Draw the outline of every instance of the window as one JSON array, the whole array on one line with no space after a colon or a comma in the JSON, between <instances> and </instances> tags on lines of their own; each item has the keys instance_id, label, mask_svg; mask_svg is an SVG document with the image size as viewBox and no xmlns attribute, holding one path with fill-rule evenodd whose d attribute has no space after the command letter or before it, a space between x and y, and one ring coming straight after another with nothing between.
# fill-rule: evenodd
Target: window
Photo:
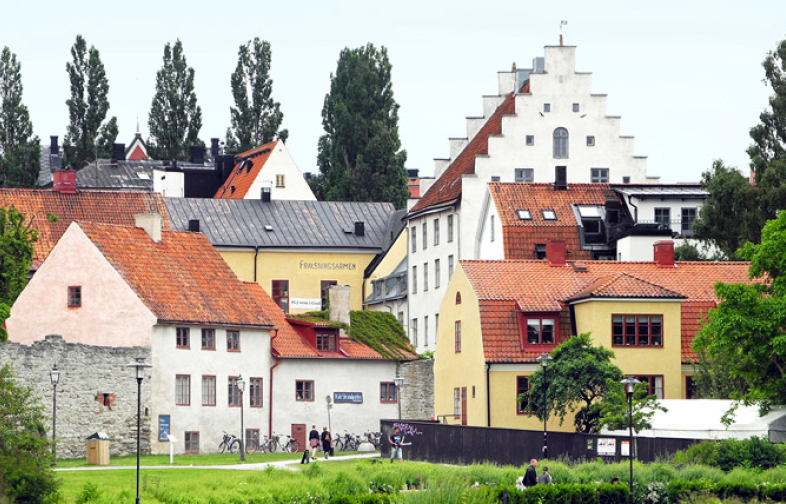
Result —
<instances>
[{"instance_id":1,"label":"window","mask_svg":"<svg viewBox=\"0 0 786 504\"><path fill-rule=\"evenodd\" d=\"M567 129L561 127L555 129L553 135L553 157L556 159L567 159L568 157L569 135Z\"/></svg>"},{"instance_id":2,"label":"window","mask_svg":"<svg viewBox=\"0 0 786 504\"><path fill-rule=\"evenodd\" d=\"M659 224L659 229L669 229L671 223L670 208L654 208L654 219L657 224Z\"/></svg>"},{"instance_id":3,"label":"window","mask_svg":"<svg viewBox=\"0 0 786 504\"><path fill-rule=\"evenodd\" d=\"M530 220L532 219L530 211L527 209L518 209L517 211L517 215L520 220Z\"/></svg>"},{"instance_id":4,"label":"window","mask_svg":"<svg viewBox=\"0 0 786 504\"><path fill-rule=\"evenodd\" d=\"M282 310L285 314L289 312L289 280L272 280L272 299Z\"/></svg>"},{"instance_id":5,"label":"window","mask_svg":"<svg viewBox=\"0 0 786 504\"><path fill-rule=\"evenodd\" d=\"M454 230L454 216L452 215L448 215L447 219L448 225L448 242L453 242Z\"/></svg>"},{"instance_id":6,"label":"window","mask_svg":"<svg viewBox=\"0 0 786 504\"><path fill-rule=\"evenodd\" d=\"M462 303L462 301L460 292L459 292L456 293L455 304L458 305Z\"/></svg>"},{"instance_id":7,"label":"window","mask_svg":"<svg viewBox=\"0 0 786 504\"><path fill-rule=\"evenodd\" d=\"M403 311L399 311L397 317L398 322L403 326L404 320L404 313Z\"/></svg>"},{"instance_id":8,"label":"window","mask_svg":"<svg viewBox=\"0 0 786 504\"><path fill-rule=\"evenodd\" d=\"M546 209L542 210L542 215L544 220L557 220L556 214L554 210L550 209Z\"/></svg>"},{"instance_id":9,"label":"window","mask_svg":"<svg viewBox=\"0 0 786 504\"><path fill-rule=\"evenodd\" d=\"M555 344L555 319L551 318L528 318L526 322L527 330L527 343L531 345L544 344Z\"/></svg>"},{"instance_id":10,"label":"window","mask_svg":"<svg viewBox=\"0 0 786 504\"><path fill-rule=\"evenodd\" d=\"M190 375L176 375L176 380L175 401L176 405L190 405Z\"/></svg>"},{"instance_id":11,"label":"window","mask_svg":"<svg viewBox=\"0 0 786 504\"><path fill-rule=\"evenodd\" d=\"M231 351L238 352L240 351L240 332L237 330L226 330L227 342L227 351Z\"/></svg>"},{"instance_id":12,"label":"window","mask_svg":"<svg viewBox=\"0 0 786 504\"><path fill-rule=\"evenodd\" d=\"M515 182L525 182L529 183L534 182L534 168L515 168Z\"/></svg>"},{"instance_id":13,"label":"window","mask_svg":"<svg viewBox=\"0 0 786 504\"><path fill-rule=\"evenodd\" d=\"M461 321L456 321L455 324L455 352L457 353L461 352Z\"/></svg>"},{"instance_id":14,"label":"window","mask_svg":"<svg viewBox=\"0 0 786 504\"><path fill-rule=\"evenodd\" d=\"M203 328L201 331L201 344L203 350L215 350L215 329Z\"/></svg>"},{"instance_id":15,"label":"window","mask_svg":"<svg viewBox=\"0 0 786 504\"><path fill-rule=\"evenodd\" d=\"M314 401L314 380L296 380L296 401Z\"/></svg>"},{"instance_id":16,"label":"window","mask_svg":"<svg viewBox=\"0 0 786 504\"><path fill-rule=\"evenodd\" d=\"M185 327L176 327L176 347L188 349L190 346L190 333L189 328Z\"/></svg>"},{"instance_id":17,"label":"window","mask_svg":"<svg viewBox=\"0 0 786 504\"><path fill-rule=\"evenodd\" d=\"M413 294L417 293L417 266L413 266L412 269L412 292Z\"/></svg>"},{"instance_id":18,"label":"window","mask_svg":"<svg viewBox=\"0 0 786 504\"><path fill-rule=\"evenodd\" d=\"M524 376L516 376L516 394L517 414L527 414L526 410L529 402L529 397L528 393L530 389L528 377ZM522 394L527 394L523 399Z\"/></svg>"},{"instance_id":19,"label":"window","mask_svg":"<svg viewBox=\"0 0 786 504\"><path fill-rule=\"evenodd\" d=\"M276 177L276 187L282 188L285 187L285 175L283 174L277 174Z\"/></svg>"},{"instance_id":20,"label":"window","mask_svg":"<svg viewBox=\"0 0 786 504\"><path fill-rule=\"evenodd\" d=\"M237 386L237 377L228 377L228 406L241 406L240 392Z\"/></svg>"},{"instance_id":21,"label":"window","mask_svg":"<svg viewBox=\"0 0 786 504\"><path fill-rule=\"evenodd\" d=\"M427 249L428 245L427 232L427 223L423 221L422 228L422 248L423 250Z\"/></svg>"},{"instance_id":22,"label":"window","mask_svg":"<svg viewBox=\"0 0 786 504\"><path fill-rule=\"evenodd\" d=\"M199 453L199 432L186 431L185 434L185 453Z\"/></svg>"},{"instance_id":23,"label":"window","mask_svg":"<svg viewBox=\"0 0 786 504\"><path fill-rule=\"evenodd\" d=\"M546 245L544 244L535 244L535 251L536 259L537 259L541 260L546 258Z\"/></svg>"},{"instance_id":24,"label":"window","mask_svg":"<svg viewBox=\"0 0 786 504\"><path fill-rule=\"evenodd\" d=\"M335 332L317 332L316 337L317 350L327 352L336 352L336 336Z\"/></svg>"},{"instance_id":25,"label":"window","mask_svg":"<svg viewBox=\"0 0 786 504\"><path fill-rule=\"evenodd\" d=\"M449 282L452 277L453 272L454 268L454 259L453 255L449 255L448 258L448 266Z\"/></svg>"},{"instance_id":26,"label":"window","mask_svg":"<svg viewBox=\"0 0 786 504\"><path fill-rule=\"evenodd\" d=\"M600 207L591 205L579 205L575 208L577 208L579 214L582 219L601 219L601 214Z\"/></svg>"},{"instance_id":27,"label":"window","mask_svg":"<svg viewBox=\"0 0 786 504\"><path fill-rule=\"evenodd\" d=\"M612 315L612 340L613 346L657 346L659 347L663 345L662 334L662 315L638 315L629 314L625 315Z\"/></svg>"},{"instance_id":28,"label":"window","mask_svg":"<svg viewBox=\"0 0 786 504\"><path fill-rule=\"evenodd\" d=\"M490 241L493 242L495 241L495 228L494 223L495 225L495 220L494 215L490 215Z\"/></svg>"},{"instance_id":29,"label":"window","mask_svg":"<svg viewBox=\"0 0 786 504\"><path fill-rule=\"evenodd\" d=\"M692 376L686 376L686 399L694 399L698 398L697 387L695 382Z\"/></svg>"},{"instance_id":30,"label":"window","mask_svg":"<svg viewBox=\"0 0 786 504\"><path fill-rule=\"evenodd\" d=\"M693 236L692 224L696 217L696 210L695 206L690 208L681 208L681 234L685 236Z\"/></svg>"},{"instance_id":31,"label":"window","mask_svg":"<svg viewBox=\"0 0 786 504\"><path fill-rule=\"evenodd\" d=\"M534 146L534 135L526 135L526 146Z\"/></svg>"},{"instance_id":32,"label":"window","mask_svg":"<svg viewBox=\"0 0 786 504\"><path fill-rule=\"evenodd\" d=\"M424 316L423 320L424 320L423 326L424 338L424 346L428 346L429 342L428 337L428 316Z\"/></svg>"},{"instance_id":33,"label":"window","mask_svg":"<svg viewBox=\"0 0 786 504\"><path fill-rule=\"evenodd\" d=\"M589 135L586 138L586 145L590 147L595 146L595 136Z\"/></svg>"},{"instance_id":34,"label":"window","mask_svg":"<svg viewBox=\"0 0 786 504\"><path fill-rule=\"evenodd\" d=\"M623 176L622 179L623 183L627 184L630 183L631 178L629 177L631 176Z\"/></svg>"},{"instance_id":35,"label":"window","mask_svg":"<svg viewBox=\"0 0 786 504\"><path fill-rule=\"evenodd\" d=\"M67 292L67 302L69 308L76 307L81 307L81 299L82 301L81 292L81 286L69 286Z\"/></svg>"},{"instance_id":36,"label":"window","mask_svg":"<svg viewBox=\"0 0 786 504\"><path fill-rule=\"evenodd\" d=\"M438 335L439 319L439 315L438 313L434 315L435 323L435 343L436 345L437 333Z\"/></svg>"},{"instance_id":37,"label":"window","mask_svg":"<svg viewBox=\"0 0 786 504\"><path fill-rule=\"evenodd\" d=\"M435 287L436 289L440 288L440 259L435 259L434 274L435 272Z\"/></svg>"},{"instance_id":38,"label":"window","mask_svg":"<svg viewBox=\"0 0 786 504\"><path fill-rule=\"evenodd\" d=\"M573 102L572 107L573 112L577 112L576 113L580 111L580 104L578 103L574 103Z\"/></svg>"},{"instance_id":39,"label":"window","mask_svg":"<svg viewBox=\"0 0 786 504\"><path fill-rule=\"evenodd\" d=\"M460 388L454 388L454 417L458 419L461 415L461 395Z\"/></svg>"},{"instance_id":40,"label":"window","mask_svg":"<svg viewBox=\"0 0 786 504\"><path fill-rule=\"evenodd\" d=\"M609 183L609 168L591 168L591 183Z\"/></svg>"},{"instance_id":41,"label":"window","mask_svg":"<svg viewBox=\"0 0 786 504\"><path fill-rule=\"evenodd\" d=\"M601 220L582 220L582 226L584 230L585 236L585 240L588 244L592 240L596 239L601 233Z\"/></svg>"},{"instance_id":42,"label":"window","mask_svg":"<svg viewBox=\"0 0 786 504\"><path fill-rule=\"evenodd\" d=\"M502 179L498 176L492 176L491 178L491 182L500 182L501 180Z\"/></svg>"},{"instance_id":43,"label":"window","mask_svg":"<svg viewBox=\"0 0 786 504\"><path fill-rule=\"evenodd\" d=\"M411 252L414 253L417 251L417 229L414 225L410 230L411 232L410 240L411 242Z\"/></svg>"},{"instance_id":44,"label":"window","mask_svg":"<svg viewBox=\"0 0 786 504\"><path fill-rule=\"evenodd\" d=\"M647 384L649 395L655 395L659 399L664 399L663 390L663 377L658 375L643 375L639 376L635 376L635 378L642 382Z\"/></svg>"},{"instance_id":45,"label":"window","mask_svg":"<svg viewBox=\"0 0 786 504\"><path fill-rule=\"evenodd\" d=\"M423 265L424 283L423 288L423 292L428 291L428 263L424 263Z\"/></svg>"},{"instance_id":46,"label":"window","mask_svg":"<svg viewBox=\"0 0 786 504\"><path fill-rule=\"evenodd\" d=\"M396 388L395 383L387 382L381 382L380 385L380 403L397 403L397 392Z\"/></svg>"},{"instance_id":47,"label":"window","mask_svg":"<svg viewBox=\"0 0 786 504\"><path fill-rule=\"evenodd\" d=\"M435 246L439 245L440 237L440 225L439 218L435 219L434 220L434 246Z\"/></svg>"},{"instance_id":48,"label":"window","mask_svg":"<svg viewBox=\"0 0 786 504\"><path fill-rule=\"evenodd\" d=\"M543 112L546 113L547 113L551 111L550 103L544 103L543 106Z\"/></svg>"},{"instance_id":49,"label":"window","mask_svg":"<svg viewBox=\"0 0 786 504\"><path fill-rule=\"evenodd\" d=\"M260 433L259 429L246 429L244 446L254 446L259 447Z\"/></svg>"},{"instance_id":50,"label":"window","mask_svg":"<svg viewBox=\"0 0 786 504\"><path fill-rule=\"evenodd\" d=\"M334 280L322 280L320 282L321 304L322 310L327 310L329 302L329 287L333 285L338 285L338 282Z\"/></svg>"},{"instance_id":51,"label":"window","mask_svg":"<svg viewBox=\"0 0 786 504\"><path fill-rule=\"evenodd\" d=\"M204 375L202 378L202 406L216 406L216 377Z\"/></svg>"},{"instance_id":52,"label":"window","mask_svg":"<svg viewBox=\"0 0 786 504\"><path fill-rule=\"evenodd\" d=\"M263 378L250 378L249 383L249 402L251 407L263 407Z\"/></svg>"},{"instance_id":53,"label":"window","mask_svg":"<svg viewBox=\"0 0 786 504\"><path fill-rule=\"evenodd\" d=\"M410 339L412 343L413 346L417 347L418 343L418 336L417 331L418 327L417 318L413 318L412 320L411 318L410 331Z\"/></svg>"}]
</instances>

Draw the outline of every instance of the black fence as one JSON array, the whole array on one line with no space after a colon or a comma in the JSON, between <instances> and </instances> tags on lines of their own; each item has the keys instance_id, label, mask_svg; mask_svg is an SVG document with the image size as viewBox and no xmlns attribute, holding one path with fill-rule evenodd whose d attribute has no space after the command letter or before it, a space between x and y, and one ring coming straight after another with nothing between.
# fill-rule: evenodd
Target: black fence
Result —
<instances>
[{"instance_id":1,"label":"black fence","mask_svg":"<svg viewBox=\"0 0 786 504\"><path fill-rule=\"evenodd\" d=\"M491 462L501 465L523 465L533 458L542 458L543 449L543 431L537 431L442 424L434 421L412 420L381 420L383 439L381 451L383 457L388 457L390 452L389 437L395 426L400 426L404 435L404 458L413 460L464 465L475 463ZM577 433L548 432L548 458L566 457L572 460L593 460L600 457L611 462L627 460L628 436L589 435ZM635 459L644 462L651 462L662 456L667 456L701 441L691 439L669 438L643 438L635 438Z\"/></svg>"}]
</instances>

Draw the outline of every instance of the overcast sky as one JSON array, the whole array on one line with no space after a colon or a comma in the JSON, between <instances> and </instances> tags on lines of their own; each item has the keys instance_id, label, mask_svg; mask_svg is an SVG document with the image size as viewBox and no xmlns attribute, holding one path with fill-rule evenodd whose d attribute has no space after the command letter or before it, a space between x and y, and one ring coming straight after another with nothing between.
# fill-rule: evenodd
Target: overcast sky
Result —
<instances>
[{"instance_id":1,"label":"overcast sky","mask_svg":"<svg viewBox=\"0 0 786 504\"><path fill-rule=\"evenodd\" d=\"M562 30L566 45L577 45L577 71L593 72L593 93L608 93L608 114L622 116L622 134L635 136L635 154L648 156L648 174L661 176L663 182L697 181L716 157L747 171L748 130L756 124L772 90L763 84L762 60L786 35L786 0L644 2L639 0L535 2L520 0L434 2L402 0L395 2L294 0L286 2L236 1L190 3L141 0L134 2L15 2L3 6L0 46L8 46L21 61L25 103L30 110L35 131L46 144L50 135L64 136L68 118L69 81L65 69L77 33L99 50L109 79L110 115L117 115L120 131L118 142L132 141L138 118L144 138L148 136L147 119L165 43L181 39L188 64L196 70L195 87L204 118L200 138L223 137L229 124L230 75L236 64L238 46L257 36L272 43L273 96L281 105L290 135L287 145L301 171L316 171L317 140L322 133L321 109L340 50L370 43L387 47L393 68L393 90L400 107L399 135L408 154L407 166L433 175L433 159L449 155L447 138L466 136L465 117L482 115L482 95L497 93L496 73L512 66L528 67L534 57L543 55L543 45L557 45L561 19L569 22Z\"/></svg>"}]
</instances>

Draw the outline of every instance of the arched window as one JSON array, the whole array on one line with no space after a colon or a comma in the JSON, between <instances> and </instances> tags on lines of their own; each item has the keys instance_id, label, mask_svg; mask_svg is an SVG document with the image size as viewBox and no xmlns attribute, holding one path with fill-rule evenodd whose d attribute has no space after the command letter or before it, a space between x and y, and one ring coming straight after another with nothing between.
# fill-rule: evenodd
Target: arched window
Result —
<instances>
[{"instance_id":1,"label":"arched window","mask_svg":"<svg viewBox=\"0 0 786 504\"><path fill-rule=\"evenodd\" d=\"M553 157L556 159L568 159L568 147L569 135L567 129L560 127L554 130L553 137Z\"/></svg>"}]
</instances>

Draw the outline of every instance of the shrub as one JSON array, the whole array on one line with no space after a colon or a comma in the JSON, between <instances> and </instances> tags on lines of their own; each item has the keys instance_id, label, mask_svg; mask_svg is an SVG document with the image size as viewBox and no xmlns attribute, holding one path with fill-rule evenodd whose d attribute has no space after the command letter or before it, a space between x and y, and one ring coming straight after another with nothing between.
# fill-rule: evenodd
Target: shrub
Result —
<instances>
[{"instance_id":1,"label":"shrub","mask_svg":"<svg viewBox=\"0 0 786 504\"><path fill-rule=\"evenodd\" d=\"M729 471L735 467L757 467L765 469L778 466L786 461L786 450L782 447L771 444L765 437L755 436L745 440L727 439L716 441L706 441L692 446L686 450L677 452L673 458L674 463L679 465L688 464L704 464L721 468L725 471Z\"/></svg>"},{"instance_id":2,"label":"shrub","mask_svg":"<svg viewBox=\"0 0 786 504\"><path fill-rule=\"evenodd\" d=\"M761 497L762 500L769 499L776 502L786 502L786 484L776 485L769 485L765 484L760 487Z\"/></svg>"},{"instance_id":3,"label":"shrub","mask_svg":"<svg viewBox=\"0 0 786 504\"><path fill-rule=\"evenodd\" d=\"M731 483L721 482L716 484L712 489L712 491L718 498L733 498L735 497L747 500L758 497L758 486L751 483Z\"/></svg>"}]
</instances>

